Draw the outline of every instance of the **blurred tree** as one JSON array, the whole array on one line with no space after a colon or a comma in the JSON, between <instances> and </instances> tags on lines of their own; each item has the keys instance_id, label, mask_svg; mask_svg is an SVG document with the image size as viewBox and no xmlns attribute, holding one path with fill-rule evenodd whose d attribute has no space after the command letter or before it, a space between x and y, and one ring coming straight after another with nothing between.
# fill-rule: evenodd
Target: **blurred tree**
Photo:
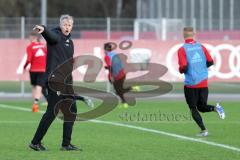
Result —
<instances>
[{"instance_id":1,"label":"blurred tree","mask_svg":"<svg viewBox=\"0 0 240 160\"><path fill-rule=\"evenodd\" d=\"M69 14L75 17L116 17L117 15L117 0L62 0L47 0L47 17L57 17L62 14ZM40 17L40 6L41 0L0 0L0 17L17 17L21 16L32 17ZM119 17L125 17L132 18L136 17L136 0L121 0L122 5L121 6L121 11L118 11L120 13Z\"/></svg>"},{"instance_id":2,"label":"blurred tree","mask_svg":"<svg viewBox=\"0 0 240 160\"><path fill-rule=\"evenodd\" d=\"M0 17L18 17L22 16L31 17L35 17L40 15L40 7L39 9L40 4L40 0L1 0L0 3Z\"/></svg>"}]
</instances>

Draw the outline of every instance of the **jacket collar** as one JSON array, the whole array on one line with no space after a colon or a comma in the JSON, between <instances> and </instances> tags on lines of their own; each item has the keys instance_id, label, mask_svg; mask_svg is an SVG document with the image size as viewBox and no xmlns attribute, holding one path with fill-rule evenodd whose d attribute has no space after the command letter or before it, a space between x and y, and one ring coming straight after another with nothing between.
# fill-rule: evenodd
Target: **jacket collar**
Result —
<instances>
[{"instance_id":1,"label":"jacket collar","mask_svg":"<svg viewBox=\"0 0 240 160\"><path fill-rule=\"evenodd\" d=\"M187 39L185 39L185 43L190 43L191 44L195 43L195 40L191 38Z\"/></svg>"}]
</instances>

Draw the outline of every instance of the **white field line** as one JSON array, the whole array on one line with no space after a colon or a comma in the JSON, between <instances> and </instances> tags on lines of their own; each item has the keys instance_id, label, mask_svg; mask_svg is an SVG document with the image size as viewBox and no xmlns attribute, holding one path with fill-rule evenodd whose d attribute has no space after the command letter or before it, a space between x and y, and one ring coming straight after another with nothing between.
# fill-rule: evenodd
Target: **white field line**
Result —
<instances>
[{"instance_id":1,"label":"white field line","mask_svg":"<svg viewBox=\"0 0 240 160\"><path fill-rule=\"evenodd\" d=\"M182 121L173 122L165 121L160 121L156 122L150 121L142 121L144 122L136 121L138 122L132 121L107 121L109 122L116 123L120 123L122 124L124 122L124 123L133 124L139 124L137 123L146 124L170 124L168 125L177 124L191 124L194 122L190 121L186 122ZM29 122L29 124L33 123L31 124L39 123L39 120L32 121L20 120L0 120L0 125L2 122L2 124L6 123L4 124L15 124L19 123L24 124L28 124ZM227 121L229 122L225 122L225 124L235 124L239 125L240 123L240 122L236 121ZM206 123L208 124L222 124L221 122L217 121L212 121L210 122ZM94 121L81 121L81 123L91 123ZM62 123L62 119L61 121L60 119L55 122L56 123ZM75 123L77 123L76 121Z\"/></svg>"},{"instance_id":2,"label":"white field line","mask_svg":"<svg viewBox=\"0 0 240 160\"><path fill-rule=\"evenodd\" d=\"M110 125L122 127L134 129L146 132L153 133L154 133L167 136L176 138L188 141L196 142L205 144L222 148L234 151L240 152L240 148L234 147L229 145L223 144L218 143L205 140L201 139L193 138L185 136L172 133L162 131L158 130L141 127L132 125L125 124L121 123L113 122L98 120L89 120L92 122L97 123ZM24 111L31 112L31 109L21 107L17 106L8 105L2 104L0 104L0 108L4 108L8 109L19 110ZM44 111L39 111L39 113L44 113Z\"/></svg>"}]
</instances>

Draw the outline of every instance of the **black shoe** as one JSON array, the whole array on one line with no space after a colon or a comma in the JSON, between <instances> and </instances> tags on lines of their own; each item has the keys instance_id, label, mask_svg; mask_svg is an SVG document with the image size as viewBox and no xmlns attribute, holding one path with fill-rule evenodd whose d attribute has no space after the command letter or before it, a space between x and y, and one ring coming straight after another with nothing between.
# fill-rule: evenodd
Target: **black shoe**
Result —
<instances>
[{"instance_id":1,"label":"black shoe","mask_svg":"<svg viewBox=\"0 0 240 160\"><path fill-rule=\"evenodd\" d=\"M29 146L30 148L36 151L46 151L47 150L41 143L37 144L32 144L32 142Z\"/></svg>"},{"instance_id":2,"label":"black shoe","mask_svg":"<svg viewBox=\"0 0 240 160\"><path fill-rule=\"evenodd\" d=\"M70 144L66 146L62 146L60 150L65 151L81 151L83 150L71 144Z\"/></svg>"}]
</instances>

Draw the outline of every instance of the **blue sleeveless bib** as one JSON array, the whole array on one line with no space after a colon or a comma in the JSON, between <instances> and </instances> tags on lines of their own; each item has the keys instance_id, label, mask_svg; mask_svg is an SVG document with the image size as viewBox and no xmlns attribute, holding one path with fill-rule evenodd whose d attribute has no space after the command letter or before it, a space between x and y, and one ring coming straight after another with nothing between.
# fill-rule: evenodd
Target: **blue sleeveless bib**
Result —
<instances>
[{"instance_id":1,"label":"blue sleeveless bib","mask_svg":"<svg viewBox=\"0 0 240 160\"><path fill-rule=\"evenodd\" d=\"M188 86L195 85L208 78L208 71L206 63L206 57L200 43L197 42L193 44L189 44L185 43L183 46L183 47L185 50L188 66L187 71L185 74L185 85L190 85Z\"/></svg>"}]
</instances>

